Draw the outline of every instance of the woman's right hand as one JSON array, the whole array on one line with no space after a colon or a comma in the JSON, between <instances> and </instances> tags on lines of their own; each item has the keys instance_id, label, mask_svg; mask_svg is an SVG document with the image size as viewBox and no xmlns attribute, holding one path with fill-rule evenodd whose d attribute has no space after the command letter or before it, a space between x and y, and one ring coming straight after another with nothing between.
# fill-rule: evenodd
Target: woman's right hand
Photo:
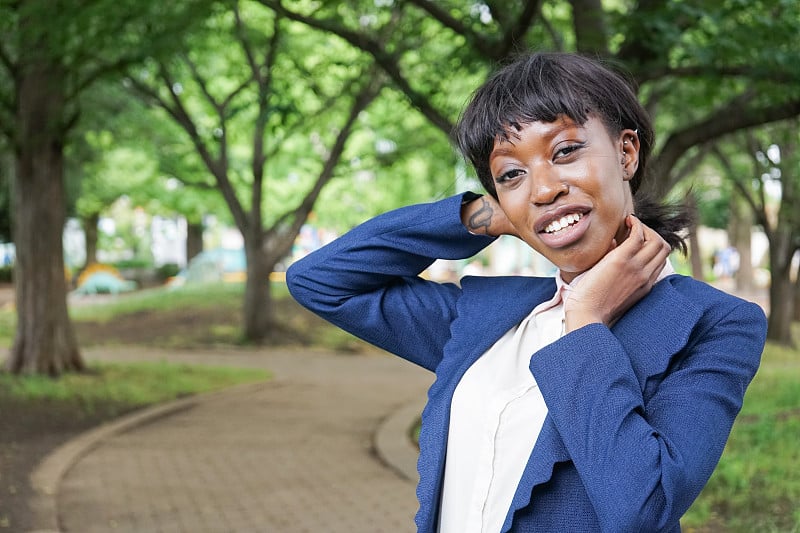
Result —
<instances>
[{"instance_id":1,"label":"woman's right hand","mask_svg":"<svg viewBox=\"0 0 800 533\"><path fill-rule=\"evenodd\" d=\"M570 292L565 301L565 319L566 333L592 323L603 323L610 327L633 305L650 292L665 265L670 252L670 246L659 234L632 215L625 218L630 231L628 237L621 243L612 242L611 249L596 265L586 272L584 276Z\"/></svg>"},{"instance_id":2,"label":"woman's right hand","mask_svg":"<svg viewBox=\"0 0 800 533\"><path fill-rule=\"evenodd\" d=\"M504 212L497 201L489 195L484 195L476 199L462 205L461 212L461 219L463 224L469 232L474 234L491 236L510 235L517 236L516 231L507 218Z\"/></svg>"}]
</instances>

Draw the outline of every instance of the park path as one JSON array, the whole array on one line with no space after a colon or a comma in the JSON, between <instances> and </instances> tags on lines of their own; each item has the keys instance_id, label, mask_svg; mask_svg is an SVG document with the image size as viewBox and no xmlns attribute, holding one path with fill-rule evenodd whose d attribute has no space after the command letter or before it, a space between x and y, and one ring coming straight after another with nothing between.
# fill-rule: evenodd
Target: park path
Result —
<instances>
[{"instance_id":1,"label":"park path","mask_svg":"<svg viewBox=\"0 0 800 533\"><path fill-rule=\"evenodd\" d=\"M398 474L376 456L373 440L381 421L409 402L422 399L432 378L425 372L402 360L383 354L353 355L313 352L236 351L232 352L142 352L135 349L86 350L87 360L123 360L162 359L179 362L265 368L274 372L274 379L265 383L237 387L204 397L182 409L99 441L68 470L58 487L56 499L60 529L74 533L117 532L393 532L412 531L416 505L414 482Z\"/></svg>"}]
</instances>

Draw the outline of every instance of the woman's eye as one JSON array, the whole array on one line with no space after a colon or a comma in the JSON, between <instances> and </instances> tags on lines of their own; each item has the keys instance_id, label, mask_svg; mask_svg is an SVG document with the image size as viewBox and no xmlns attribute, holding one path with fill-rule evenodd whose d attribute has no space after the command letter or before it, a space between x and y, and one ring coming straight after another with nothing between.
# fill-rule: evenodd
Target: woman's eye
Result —
<instances>
[{"instance_id":1,"label":"woman's eye","mask_svg":"<svg viewBox=\"0 0 800 533\"><path fill-rule=\"evenodd\" d=\"M514 179L524 172L520 169L513 169L506 172L495 178L495 183L504 183Z\"/></svg>"},{"instance_id":2,"label":"woman's eye","mask_svg":"<svg viewBox=\"0 0 800 533\"><path fill-rule=\"evenodd\" d=\"M568 145L557 150L554 156L555 159L566 157L572 154L584 146L582 143L577 143L575 144Z\"/></svg>"}]
</instances>

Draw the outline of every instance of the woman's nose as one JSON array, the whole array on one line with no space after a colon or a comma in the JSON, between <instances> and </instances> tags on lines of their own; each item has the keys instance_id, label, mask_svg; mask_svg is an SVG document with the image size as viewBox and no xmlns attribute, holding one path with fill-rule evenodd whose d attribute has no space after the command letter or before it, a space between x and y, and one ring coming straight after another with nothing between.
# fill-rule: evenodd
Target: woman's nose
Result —
<instances>
[{"instance_id":1,"label":"woman's nose","mask_svg":"<svg viewBox=\"0 0 800 533\"><path fill-rule=\"evenodd\" d=\"M545 205L553 203L556 199L569 191L569 186L557 173L550 169L538 169L534 174L532 182L531 198L530 199L531 203L535 205Z\"/></svg>"}]
</instances>

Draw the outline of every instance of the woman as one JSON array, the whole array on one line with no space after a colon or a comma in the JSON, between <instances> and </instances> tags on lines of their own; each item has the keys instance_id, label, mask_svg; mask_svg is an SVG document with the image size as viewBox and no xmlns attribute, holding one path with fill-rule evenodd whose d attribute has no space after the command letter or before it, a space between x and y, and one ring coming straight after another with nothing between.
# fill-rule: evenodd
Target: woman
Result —
<instances>
[{"instance_id":1,"label":"woman","mask_svg":"<svg viewBox=\"0 0 800 533\"><path fill-rule=\"evenodd\" d=\"M301 303L337 325L436 374L421 421L417 526L420 531L463 532L532 531L680 531L679 520L704 486L719 459L746 388L757 369L765 338L766 320L759 307L672 272L667 254L682 246L683 214L636 197L654 139L650 120L624 79L595 61L571 54L532 54L504 67L476 92L455 130L459 146L474 166L488 195L467 194L424 205L410 206L376 217L290 267L287 277L292 294ZM555 279L526 277L464 277L459 285L431 283L418 275L435 260L469 258L504 233L518 237L560 269Z\"/></svg>"}]
</instances>

